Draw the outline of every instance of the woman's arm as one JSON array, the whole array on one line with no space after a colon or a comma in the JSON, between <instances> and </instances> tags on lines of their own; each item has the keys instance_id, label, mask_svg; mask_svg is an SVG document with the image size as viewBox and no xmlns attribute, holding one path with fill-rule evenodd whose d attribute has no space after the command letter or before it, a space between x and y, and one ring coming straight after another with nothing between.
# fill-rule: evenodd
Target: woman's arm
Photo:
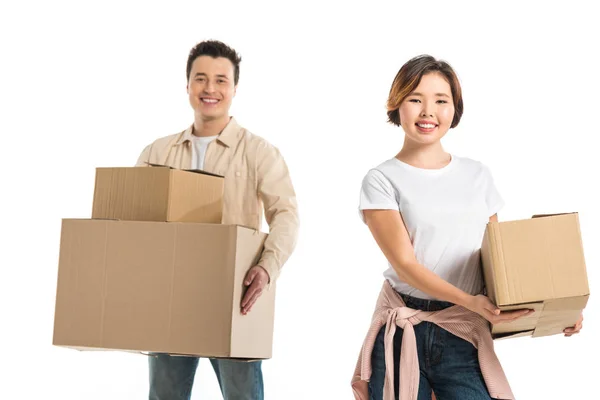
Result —
<instances>
[{"instance_id":1,"label":"woman's arm","mask_svg":"<svg viewBox=\"0 0 600 400\"><path fill-rule=\"evenodd\" d=\"M363 210L365 221L377 243L401 280L413 287L437 299L450 302L464 307L479 314L494 324L504 322L509 322L529 313L528 309L502 312L485 296L481 295L474 296L467 293L447 282L419 263L416 259L411 241L399 211L393 210ZM493 215L490 220L497 221L497 216Z\"/></svg>"}]
</instances>

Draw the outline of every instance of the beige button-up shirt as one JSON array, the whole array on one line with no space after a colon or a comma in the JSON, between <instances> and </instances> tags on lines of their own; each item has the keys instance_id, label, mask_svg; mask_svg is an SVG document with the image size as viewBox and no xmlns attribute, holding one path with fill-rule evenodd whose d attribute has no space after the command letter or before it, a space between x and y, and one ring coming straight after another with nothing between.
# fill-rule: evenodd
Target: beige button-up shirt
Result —
<instances>
[{"instance_id":1,"label":"beige button-up shirt","mask_svg":"<svg viewBox=\"0 0 600 400\"><path fill-rule=\"evenodd\" d=\"M264 210L264 214L270 229L259 264L269 273L271 284L277 279L281 268L288 259L296 245L299 225L296 197L287 166L278 149L262 138L253 134L239 125L233 117L218 138L208 145L204 162L204 170L225 177L222 223L241 225L260 230ZM158 139L144 149L135 166L145 166L149 163L165 165L180 169L190 169L192 164L192 125L183 132Z\"/></svg>"}]
</instances>

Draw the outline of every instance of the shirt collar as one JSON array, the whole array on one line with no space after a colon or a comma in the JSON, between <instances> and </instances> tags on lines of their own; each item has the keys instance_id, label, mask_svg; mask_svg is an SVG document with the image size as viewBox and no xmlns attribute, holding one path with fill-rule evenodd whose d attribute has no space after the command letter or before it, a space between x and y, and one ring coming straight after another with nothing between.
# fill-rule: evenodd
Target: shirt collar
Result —
<instances>
[{"instance_id":1,"label":"shirt collar","mask_svg":"<svg viewBox=\"0 0 600 400\"><path fill-rule=\"evenodd\" d=\"M223 144L228 147L232 147L239 141L240 137L239 133L242 128L237 122L234 117L231 117L229 122L216 139ZM185 130L180 136L176 144L179 145L186 142L191 141L193 136L193 124Z\"/></svg>"}]
</instances>

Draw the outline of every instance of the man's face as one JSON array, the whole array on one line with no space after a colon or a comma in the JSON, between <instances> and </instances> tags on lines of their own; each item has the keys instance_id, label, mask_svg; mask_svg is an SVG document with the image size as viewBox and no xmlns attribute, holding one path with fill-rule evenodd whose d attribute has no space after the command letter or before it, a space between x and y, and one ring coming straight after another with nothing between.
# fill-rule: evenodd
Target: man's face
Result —
<instances>
[{"instance_id":1,"label":"man's face","mask_svg":"<svg viewBox=\"0 0 600 400\"><path fill-rule=\"evenodd\" d=\"M236 92L236 86L234 83L234 67L229 59L222 57L215 58L208 56L200 56L193 61L187 88L190 104L194 110L196 115L202 118L203 121L209 121L228 117L231 104Z\"/></svg>"}]
</instances>

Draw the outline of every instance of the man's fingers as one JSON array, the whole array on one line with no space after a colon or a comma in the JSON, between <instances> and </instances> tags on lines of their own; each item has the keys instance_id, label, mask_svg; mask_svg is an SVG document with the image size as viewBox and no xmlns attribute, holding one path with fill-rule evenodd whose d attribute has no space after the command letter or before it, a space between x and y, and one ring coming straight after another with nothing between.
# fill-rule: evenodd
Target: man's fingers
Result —
<instances>
[{"instance_id":1,"label":"man's fingers","mask_svg":"<svg viewBox=\"0 0 600 400\"><path fill-rule=\"evenodd\" d=\"M246 277L245 281L244 282L245 285L248 286L253 282L258 272L256 269L251 269Z\"/></svg>"},{"instance_id":2,"label":"man's fingers","mask_svg":"<svg viewBox=\"0 0 600 400\"><path fill-rule=\"evenodd\" d=\"M245 294L241 304L242 310L242 314L246 315L245 314L250 311L253 305L261 294L264 287L266 283L264 277L265 273L263 273L262 267L253 267L248 273L243 283L248 287Z\"/></svg>"},{"instance_id":3,"label":"man's fingers","mask_svg":"<svg viewBox=\"0 0 600 400\"><path fill-rule=\"evenodd\" d=\"M246 307L250 300L257 290L257 286L255 285L253 285L249 287L244 296L242 303L242 307Z\"/></svg>"},{"instance_id":4,"label":"man's fingers","mask_svg":"<svg viewBox=\"0 0 600 400\"><path fill-rule=\"evenodd\" d=\"M257 290L250 299L247 305L243 308L242 313L245 314L246 314L251 311L252 308L255 303L262 293L262 290Z\"/></svg>"},{"instance_id":5,"label":"man's fingers","mask_svg":"<svg viewBox=\"0 0 600 400\"><path fill-rule=\"evenodd\" d=\"M247 312L250 311L253 306L256 302L259 296L260 296L260 292L256 292L255 294L250 301L247 307L246 306L247 311L246 309Z\"/></svg>"},{"instance_id":6,"label":"man's fingers","mask_svg":"<svg viewBox=\"0 0 600 400\"><path fill-rule=\"evenodd\" d=\"M242 308L247 307L253 297L261 294L262 292L262 283L260 279L253 279L251 284L248 288L242 302Z\"/></svg>"}]
</instances>

